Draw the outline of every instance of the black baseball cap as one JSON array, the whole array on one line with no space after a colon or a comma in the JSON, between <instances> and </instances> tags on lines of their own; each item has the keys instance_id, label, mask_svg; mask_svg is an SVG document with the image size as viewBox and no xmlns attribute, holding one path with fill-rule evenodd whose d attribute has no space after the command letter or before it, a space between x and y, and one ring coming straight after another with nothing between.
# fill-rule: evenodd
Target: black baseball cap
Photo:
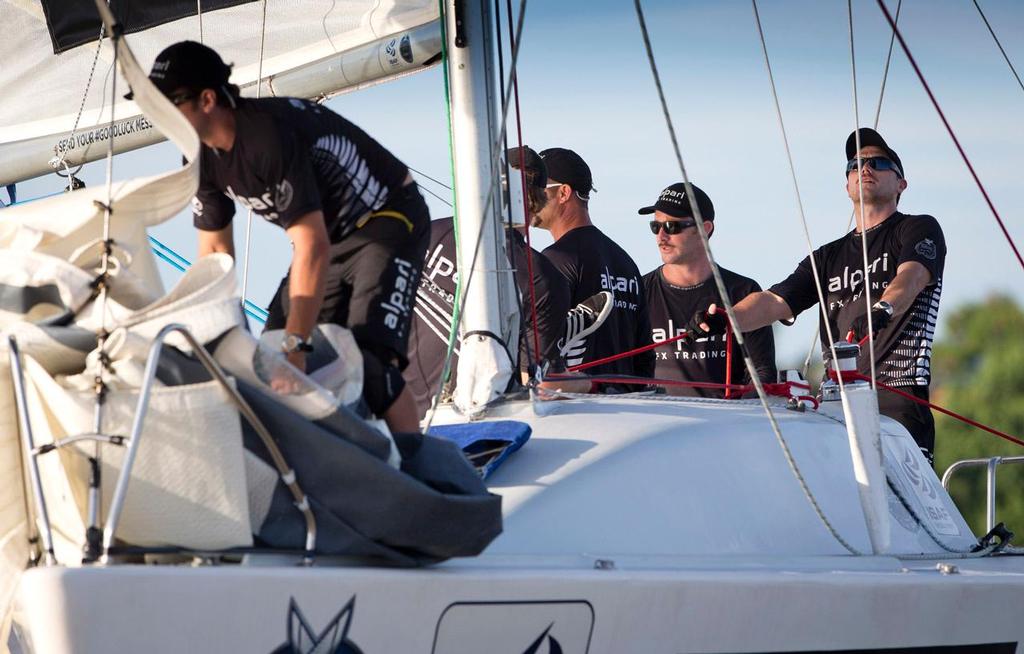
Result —
<instances>
[{"instance_id":1,"label":"black baseball cap","mask_svg":"<svg viewBox=\"0 0 1024 654\"><path fill-rule=\"evenodd\" d=\"M901 174L900 176L905 178L905 170L899 157L895 151L889 147L880 134L872 128L861 128L851 133L846 142L845 149L847 161L854 159L857 153L857 132L860 132L860 144L861 148L872 146L880 148L885 152L889 159L893 161L898 167Z\"/></svg>"},{"instance_id":2,"label":"black baseball cap","mask_svg":"<svg viewBox=\"0 0 1024 654\"><path fill-rule=\"evenodd\" d=\"M510 167L517 169L522 169L531 174L528 178L534 186L542 188L546 186L548 177L545 162L537 152L527 146L522 146L518 148L510 148L506 150L506 159Z\"/></svg>"},{"instance_id":3,"label":"black baseball cap","mask_svg":"<svg viewBox=\"0 0 1024 654\"><path fill-rule=\"evenodd\" d=\"M550 148L539 152L547 169L547 175L550 180L569 185L583 200L588 200L591 191L595 191L591 170L582 157L572 150L561 148Z\"/></svg>"},{"instance_id":4,"label":"black baseball cap","mask_svg":"<svg viewBox=\"0 0 1024 654\"><path fill-rule=\"evenodd\" d=\"M216 90L227 84L231 73L231 66L225 64L216 51L200 43L186 40L171 45L158 54L152 66L149 78L158 89L166 96L181 87L200 90L208 88ZM132 94L128 93L125 97L132 100Z\"/></svg>"},{"instance_id":5,"label":"black baseball cap","mask_svg":"<svg viewBox=\"0 0 1024 654\"><path fill-rule=\"evenodd\" d=\"M671 185L663 190L654 205L644 207L638 210L638 214L644 215L660 211L668 215L678 218L686 218L695 217L686 192L684 183L680 182ZM691 184L702 218L706 221L713 221L715 213L713 204L709 196L696 185Z\"/></svg>"}]
</instances>

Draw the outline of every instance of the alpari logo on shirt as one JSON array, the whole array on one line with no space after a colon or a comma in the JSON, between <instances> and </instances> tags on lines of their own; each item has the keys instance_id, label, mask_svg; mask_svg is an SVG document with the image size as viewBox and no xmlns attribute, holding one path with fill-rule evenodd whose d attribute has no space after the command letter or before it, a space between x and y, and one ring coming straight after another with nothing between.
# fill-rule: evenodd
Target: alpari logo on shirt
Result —
<instances>
[{"instance_id":1,"label":"alpari logo on shirt","mask_svg":"<svg viewBox=\"0 0 1024 654\"><path fill-rule=\"evenodd\" d=\"M423 277L431 282L435 282L437 277L445 278L450 276L453 282L457 282L458 277L458 273L455 269L455 264L453 260L441 254L444 248L444 243L439 243L433 251L428 253Z\"/></svg>"},{"instance_id":2,"label":"alpari logo on shirt","mask_svg":"<svg viewBox=\"0 0 1024 654\"><path fill-rule=\"evenodd\" d=\"M413 279L417 272L414 266L408 261L396 257L394 262L397 273L393 290L380 305L386 312L384 322L390 329L398 331L400 337L402 334L402 327L404 320L409 314L412 301Z\"/></svg>"},{"instance_id":3,"label":"alpari logo on shirt","mask_svg":"<svg viewBox=\"0 0 1024 654\"><path fill-rule=\"evenodd\" d=\"M224 192L233 200L244 207L252 210L267 220L272 221L277 219L279 214L275 210L275 202L271 191L268 190L260 196L248 197L240 196L228 185ZM288 191L287 200L290 205L291 199L291 187L288 183Z\"/></svg>"},{"instance_id":4,"label":"alpari logo on shirt","mask_svg":"<svg viewBox=\"0 0 1024 654\"><path fill-rule=\"evenodd\" d=\"M204 205L202 201L197 197L193 197L191 201L193 212L198 216L203 216Z\"/></svg>"},{"instance_id":5,"label":"alpari logo on shirt","mask_svg":"<svg viewBox=\"0 0 1024 654\"><path fill-rule=\"evenodd\" d=\"M864 271L862 267L856 267L851 271L850 266L844 266L841 274L834 277L830 277L828 281L828 292L835 292L844 289L854 289L863 283ZM888 253L884 253L881 257L876 258L869 267L870 274L875 274L879 272L879 265L882 272L888 272L888 261L889 257Z\"/></svg>"},{"instance_id":6,"label":"alpari logo on shirt","mask_svg":"<svg viewBox=\"0 0 1024 654\"><path fill-rule=\"evenodd\" d=\"M601 288L604 290L610 290L614 292L628 292L638 296L640 292L640 286L639 282L635 276L630 278L614 275L607 266L606 266L600 277L601 281Z\"/></svg>"}]
</instances>

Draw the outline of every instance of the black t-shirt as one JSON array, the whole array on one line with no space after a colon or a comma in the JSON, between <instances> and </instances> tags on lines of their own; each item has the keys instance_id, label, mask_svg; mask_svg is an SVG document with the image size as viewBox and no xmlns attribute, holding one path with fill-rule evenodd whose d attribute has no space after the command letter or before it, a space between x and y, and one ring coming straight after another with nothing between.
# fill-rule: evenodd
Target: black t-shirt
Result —
<instances>
[{"instance_id":1,"label":"black t-shirt","mask_svg":"<svg viewBox=\"0 0 1024 654\"><path fill-rule=\"evenodd\" d=\"M908 215L896 212L880 224L868 230L866 236L870 266L871 301L876 302L896 275L900 264L911 261L919 262L932 274L931 281L917 296L908 310L875 335L876 372L881 382L896 386L927 386L930 381L930 357L942 286L942 277L946 247L942 231L934 217L926 215ZM861 234L853 231L841 238L817 249L814 254L827 304L825 308L834 339L844 341L854 319L866 313L863 278L864 259L861 246ZM786 301L794 316L818 303L818 297L809 258L805 258L787 279L768 289ZM863 374L870 374L869 350L865 342L858 363L858 370ZM829 345L823 317L821 323L822 352L827 356Z\"/></svg>"},{"instance_id":2,"label":"black t-shirt","mask_svg":"<svg viewBox=\"0 0 1024 654\"><path fill-rule=\"evenodd\" d=\"M712 277L695 286L683 287L673 285L665 279L660 267L643 276L652 330L652 338L655 342L678 336L696 312L715 302L721 307L721 298ZM656 348L656 378L702 382L725 383L727 354L725 334L688 341L677 341ZM761 382L772 383L777 380L774 340L771 325L743 335ZM735 304L751 293L761 291L760 286L753 280L722 268L721 272L730 300ZM743 360L741 349L733 343L731 384L747 384L750 379ZM691 396L724 397L722 390L679 387L671 391L676 394Z\"/></svg>"},{"instance_id":3,"label":"black t-shirt","mask_svg":"<svg viewBox=\"0 0 1024 654\"><path fill-rule=\"evenodd\" d=\"M453 219L449 217L431 222L430 245L426 254L414 308L409 349L410 364L403 373L421 415L425 414L439 385L454 312L454 298L458 272ZM566 313L569 308L569 292L563 277L546 258L534 250L532 254L533 281L540 348L546 360L557 355L556 343L564 331ZM530 276L526 258L528 250L524 238L518 231L506 229L506 247L513 265L516 284L520 295L522 311L520 318L519 368L525 372L530 362L537 360L530 306ZM459 345L456 341L449 385L453 386L456 375Z\"/></svg>"},{"instance_id":4,"label":"black t-shirt","mask_svg":"<svg viewBox=\"0 0 1024 654\"><path fill-rule=\"evenodd\" d=\"M568 280L571 307L604 290L613 292L615 305L605 323L585 340L585 348L566 354L566 365L572 366L617 354L651 343L649 318L642 286L642 278L634 262L625 251L593 225L573 229L547 248L543 252ZM620 374L650 377L654 374L654 355L652 350L638 355L620 359L585 370L589 375Z\"/></svg>"},{"instance_id":5,"label":"black t-shirt","mask_svg":"<svg viewBox=\"0 0 1024 654\"><path fill-rule=\"evenodd\" d=\"M407 167L361 129L325 107L309 101L291 98L240 99L235 115L236 136L231 151L218 151L204 145L201 150L200 185L194 203L194 223L197 228L210 231L222 229L230 223L234 213L233 200L287 230L298 217L322 209L330 241L335 244L350 232L359 218L382 207L392 192L402 186L408 174Z\"/></svg>"}]
</instances>

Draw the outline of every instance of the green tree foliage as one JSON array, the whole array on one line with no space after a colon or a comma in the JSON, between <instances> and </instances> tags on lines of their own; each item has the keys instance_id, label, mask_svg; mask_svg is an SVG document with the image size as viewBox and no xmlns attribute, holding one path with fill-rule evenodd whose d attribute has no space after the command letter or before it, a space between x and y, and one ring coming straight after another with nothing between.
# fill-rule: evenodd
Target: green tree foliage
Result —
<instances>
[{"instance_id":1,"label":"green tree foliage","mask_svg":"<svg viewBox=\"0 0 1024 654\"><path fill-rule=\"evenodd\" d=\"M932 363L932 402L1024 441L1024 313L1014 300L1005 296L992 296L981 302L964 305L945 315L946 327L943 339L935 344ZM1024 448L935 411L936 425L936 470L940 475L956 460L997 456L1024 456ZM1016 533L1015 544L1024 544L1024 464L1002 465L998 469L996 520L1004 522ZM950 491L976 535L985 533L986 470L984 466L956 472Z\"/></svg>"}]
</instances>

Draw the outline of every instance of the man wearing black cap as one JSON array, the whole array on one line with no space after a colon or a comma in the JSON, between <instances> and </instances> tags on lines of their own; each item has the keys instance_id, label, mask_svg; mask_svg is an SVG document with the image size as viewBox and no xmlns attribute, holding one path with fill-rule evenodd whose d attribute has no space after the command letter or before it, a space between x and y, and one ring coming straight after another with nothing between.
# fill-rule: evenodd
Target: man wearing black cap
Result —
<instances>
[{"instance_id":1,"label":"man wearing black cap","mask_svg":"<svg viewBox=\"0 0 1024 654\"><path fill-rule=\"evenodd\" d=\"M449 217L431 221L431 237L417 291L411 330L409 358L410 364L403 373L417 405L420 417L425 415L440 385L455 308L455 296L458 267L453 219ZM519 368L525 378L531 377L530 365L537 362L551 362L557 367L562 363L559 353L559 339L565 334L567 313L570 309L568 284L562 275L546 257L528 247L519 229L526 221L513 219L515 227L506 231L506 247L521 300L519 351ZM527 186L525 192L529 216L535 216L546 201L545 190L547 176L544 164L536 152L524 146L508 150L506 154L511 174L508 181L510 187L519 186L519 169L525 169ZM589 384L582 388L577 382L551 382L543 384L548 388L558 388L571 392L588 390ZM458 357L457 351L453 356L444 395L455 386ZM522 202L511 192L514 216L522 213ZM533 339L532 309L536 309L537 343ZM531 307L531 298L535 299L536 307Z\"/></svg>"},{"instance_id":2,"label":"man wearing black cap","mask_svg":"<svg viewBox=\"0 0 1024 654\"><path fill-rule=\"evenodd\" d=\"M572 366L622 353L650 343L650 325L639 272L635 263L623 249L593 225L589 213L590 194L594 189L590 168L576 152L562 148L552 148L540 152L548 171L547 203L534 219L533 225L550 231L555 242L543 252L568 280L572 305L576 305L601 291L610 291L614 297L614 308L604 324L567 355L566 365ZM654 353L649 351L586 369L592 375L618 374L650 378L654 372ZM605 391L638 390L636 385L598 384L594 390Z\"/></svg>"},{"instance_id":3,"label":"man wearing black cap","mask_svg":"<svg viewBox=\"0 0 1024 654\"><path fill-rule=\"evenodd\" d=\"M846 190L853 204L857 229L816 250L813 254L826 304L821 317L821 334L823 354L829 350L827 325L834 339L852 338L860 342L868 333L868 312L865 291L862 231L867 239L871 326L874 340L876 379L927 401L929 394L931 349L941 293L946 246L941 228L933 216L904 214L896 210L898 200L907 187L903 165L897 153L872 129L862 128L851 134L846 143ZM735 306L741 329L750 330L779 320L788 321L819 302L810 259L806 257L789 277L765 292L753 294ZM878 393L879 411L904 425L930 460L934 447L934 424L930 409L882 389ZM857 369L863 374L871 374L868 343L863 344ZM692 323L695 329L717 328L698 314Z\"/></svg>"},{"instance_id":4,"label":"man wearing black cap","mask_svg":"<svg viewBox=\"0 0 1024 654\"><path fill-rule=\"evenodd\" d=\"M429 234L429 212L405 165L363 131L340 116L313 102L292 98L243 99L229 80L231 69L212 48L187 40L167 47L155 60L149 78L192 124L202 142L200 187L194 201L194 224L199 230L199 256L214 252L233 254L232 220L235 201L283 228L294 245L291 267L271 304L266 328L286 330L282 347L293 365L305 369L305 353L311 350L310 332L317 323L331 322L350 327L364 358L364 398L372 412L384 417L393 431L417 431L416 407L399 371L405 366L412 302Z\"/></svg>"},{"instance_id":5,"label":"man wearing black cap","mask_svg":"<svg viewBox=\"0 0 1024 654\"><path fill-rule=\"evenodd\" d=\"M638 210L641 215L653 215L650 225L664 264L643 277L654 342L682 335L689 320L696 312L721 301L712 274L711 266L696 228L696 215L692 209L683 183L675 183L663 190L655 204ZM734 348L730 372L727 376L727 348L725 334L712 334L676 341L656 348L656 378L684 381L743 384L750 382L740 349ZM761 382L771 383L777 380L774 339L771 326L765 326L743 336ZM729 297L735 302L762 290L756 281L719 267ZM691 184L708 238L714 233L715 210L710 197L695 185ZM668 393L678 395L712 397L724 397L724 390L669 386Z\"/></svg>"}]
</instances>

